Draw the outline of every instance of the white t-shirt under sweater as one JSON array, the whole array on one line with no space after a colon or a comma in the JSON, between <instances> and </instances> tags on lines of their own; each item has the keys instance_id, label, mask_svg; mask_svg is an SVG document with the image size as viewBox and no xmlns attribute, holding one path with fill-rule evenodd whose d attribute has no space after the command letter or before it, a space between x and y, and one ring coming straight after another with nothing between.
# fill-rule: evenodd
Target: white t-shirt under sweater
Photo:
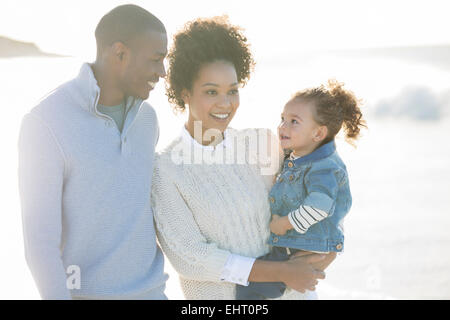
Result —
<instances>
[{"instance_id":1,"label":"white t-shirt under sweater","mask_svg":"<svg viewBox=\"0 0 450 320\"><path fill-rule=\"evenodd\" d=\"M234 130L228 129L222 142L215 147L203 146L197 143L189 135L183 134L175 140L156 157L151 200L160 244L171 263L179 274L182 289L186 299L235 299L235 284L221 281L225 265L232 255L256 258L269 252L267 241L270 235L269 224L271 216L268 195L275 174L282 163L278 153L271 158L272 174L268 174L268 169L262 175L261 155L254 144L245 141L248 136L267 135L267 130L263 129ZM305 299L307 295L288 289L281 299ZM246 154L243 161L239 160L239 156L232 161L224 161L231 150L235 154L241 152ZM272 133L270 143L279 143ZM272 165L274 161L278 161L277 167Z\"/></svg>"}]
</instances>

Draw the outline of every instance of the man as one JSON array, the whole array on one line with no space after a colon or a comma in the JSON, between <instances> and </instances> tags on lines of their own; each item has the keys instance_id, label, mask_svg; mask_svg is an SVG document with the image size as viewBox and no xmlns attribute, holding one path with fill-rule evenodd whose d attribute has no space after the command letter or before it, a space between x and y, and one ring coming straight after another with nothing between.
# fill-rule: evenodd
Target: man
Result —
<instances>
[{"instance_id":1,"label":"man","mask_svg":"<svg viewBox=\"0 0 450 320\"><path fill-rule=\"evenodd\" d=\"M123 5L115 8L103 17L96 28L97 54L95 63L83 65L78 76L53 91L24 117L19 138L19 185L21 198L26 259L43 299L165 299L164 290L167 277L164 273L163 255L156 242L150 198L154 153L159 134L157 119L154 109L145 102L158 80L166 75L163 62L167 52L167 37L164 25L148 11L133 5Z\"/></svg>"}]
</instances>

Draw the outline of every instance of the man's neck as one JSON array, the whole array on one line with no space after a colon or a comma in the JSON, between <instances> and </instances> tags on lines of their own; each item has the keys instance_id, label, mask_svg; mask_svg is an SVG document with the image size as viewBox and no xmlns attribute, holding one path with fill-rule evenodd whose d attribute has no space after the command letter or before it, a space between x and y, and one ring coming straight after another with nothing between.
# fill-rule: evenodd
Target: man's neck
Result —
<instances>
[{"instance_id":1,"label":"man's neck","mask_svg":"<svg viewBox=\"0 0 450 320\"><path fill-rule=\"evenodd\" d=\"M105 106L113 106L121 104L124 100L124 93L117 87L115 78L104 64L96 61L95 63L91 65L94 75L100 88L100 97L98 103Z\"/></svg>"}]
</instances>

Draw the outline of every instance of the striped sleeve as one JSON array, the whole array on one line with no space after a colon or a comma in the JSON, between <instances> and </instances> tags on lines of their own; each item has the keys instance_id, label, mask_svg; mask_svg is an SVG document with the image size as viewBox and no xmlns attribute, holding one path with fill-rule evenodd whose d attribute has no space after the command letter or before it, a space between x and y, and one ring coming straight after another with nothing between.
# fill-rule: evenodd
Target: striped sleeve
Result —
<instances>
[{"instance_id":1,"label":"striped sleeve","mask_svg":"<svg viewBox=\"0 0 450 320\"><path fill-rule=\"evenodd\" d=\"M317 208L311 207L312 206L301 205L299 208L293 211L288 214L288 218L291 224L296 231L302 234L306 233L309 228L316 223L328 217L328 213L324 211Z\"/></svg>"}]
</instances>

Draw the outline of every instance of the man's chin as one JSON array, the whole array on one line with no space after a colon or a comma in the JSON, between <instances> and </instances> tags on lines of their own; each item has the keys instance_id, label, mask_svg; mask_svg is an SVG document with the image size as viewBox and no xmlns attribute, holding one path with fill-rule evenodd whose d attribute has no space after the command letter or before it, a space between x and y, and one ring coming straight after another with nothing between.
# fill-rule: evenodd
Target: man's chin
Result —
<instances>
[{"instance_id":1,"label":"man's chin","mask_svg":"<svg viewBox=\"0 0 450 320\"><path fill-rule=\"evenodd\" d=\"M140 99L145 100L149 98L150 92L150 91L146 93L141 93L134 95Z\"/></svg>"}]
</instances>

